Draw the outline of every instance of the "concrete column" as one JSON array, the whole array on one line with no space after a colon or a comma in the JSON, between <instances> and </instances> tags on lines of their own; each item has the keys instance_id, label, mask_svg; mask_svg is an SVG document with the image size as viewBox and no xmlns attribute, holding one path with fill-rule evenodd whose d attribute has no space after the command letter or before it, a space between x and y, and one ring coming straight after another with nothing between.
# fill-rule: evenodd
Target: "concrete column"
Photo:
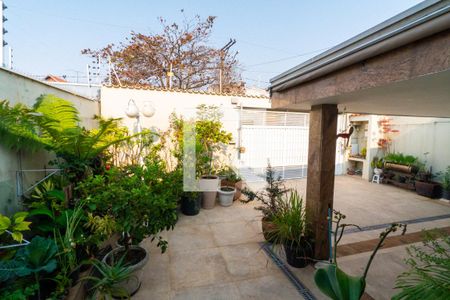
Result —
<instances>
[{"instance_id":1,"label":"concrete column","mask_svg":"<svg viewBox=\"0 0 450 300\"><path fill-rule=\"evenodd\" d=\"M312 105L310 115L309 140L307 182L306 201L306 211L310 224L310 231L315 241L315 259L327 259L329 255L328 226L327 216L329 208L333 209L336 146L337 118L338 111L337 106L334 104Z\"/></svg>"}]
</instances>

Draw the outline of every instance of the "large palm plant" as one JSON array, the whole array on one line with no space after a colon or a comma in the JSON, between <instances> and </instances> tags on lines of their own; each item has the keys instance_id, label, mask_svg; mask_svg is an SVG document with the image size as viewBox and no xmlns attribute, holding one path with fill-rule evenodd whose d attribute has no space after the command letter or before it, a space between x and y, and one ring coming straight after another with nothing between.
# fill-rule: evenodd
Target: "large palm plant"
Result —
<instances>
[{"instance_id":1,"label":"large palm plant","mask_svg":"<svg viewBox=\"0 0 450 300\"><path fill-rule=\"evenodd\" d=\"M87 130L79 125L79 112L71 102L52 95L45 95L38 98L34 106L30 108L22 104L17 104L11 107L7 101L0 102L0 139L4 145L14 150L34 150L45 149L53 152L58 156L57 164L68 172L70 179L81 179L95 163L99 155L108 147L123 140L114 138L114 131L117 126L118 119L99 120L99 128L91 130Z\"/></svg>"},{"instance_id":2,"label":"large palm plant","mask_svg":"<svg viewBox=\"0 0 450 300\"><path fill-rule=\"evenodd\" d=\"M425 235L425 240L422 247L415 246L411 246L408 250L410 257L406 262L412 268L405 272L398 277L396 283L396 288L402 290L392 298L396 300L417 299L450 299L450 236L444 232L440 233L428 232Z\"/></svg>"}]
</instances>

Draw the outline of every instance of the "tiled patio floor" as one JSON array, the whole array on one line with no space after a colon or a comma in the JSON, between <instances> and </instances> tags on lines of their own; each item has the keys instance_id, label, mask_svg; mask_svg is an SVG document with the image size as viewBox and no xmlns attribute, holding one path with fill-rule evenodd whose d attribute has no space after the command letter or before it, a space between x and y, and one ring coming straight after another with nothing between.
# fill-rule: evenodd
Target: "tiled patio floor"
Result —
<instances>
[{"instance_id":1,"label":"tiled patio floor","mask_svg":"<svg viewBox=\"0 0 450 300\"><path fill-rule=\"evenodd\" d=\"M173 231L166 233L169 243L169 250L162 255L148 239L142 244L150 250L150 259L142 273L142 288L132 299L302 299L296 288L264 252L259 244L262 240L259 212L253 209L255 204L244 204L236 202L232 207L223 207L217 206L211 210L201 210L199 215L190 217L181 215L178 223ZM450 214L450 205L418 196L414 193L389 186L371 184L361 180L344 176L336 177L335 203L337 208L348 215L348 222L355 222L361 225L372 225L423 217ZM389 299L394 292L392 288L396 276L405 269L402 258L406 257L405 246L382 249L374 262L373 269L369 272L367 292L375 299ZM339 258L340 266L348 272L356 274L361 273L370 253L366 252ZM289 268L318 299L325 299L315 287L312 276L314 271L313 266L303 269ZM343 244L376 238L381 230L347 234L344 238ZM450 226L450 218L428 222L424 222L411 225L409 232L419 231L423 228ZM305 180L287 182L303 193Z\"/></svg>"}]
</instances>

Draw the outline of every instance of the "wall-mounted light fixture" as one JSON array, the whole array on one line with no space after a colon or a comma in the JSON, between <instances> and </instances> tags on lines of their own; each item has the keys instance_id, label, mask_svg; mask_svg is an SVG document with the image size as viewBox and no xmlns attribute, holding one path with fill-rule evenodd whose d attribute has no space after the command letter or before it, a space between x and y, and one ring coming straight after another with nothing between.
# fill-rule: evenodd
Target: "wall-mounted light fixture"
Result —
<instances>
[{"instance_id":1,"label":"wall-mounted light fixture","mask_svg":"<svg viewBox=\"0 0 450 300\"><path fill-rule=\"evenodd\" d=\"M141 112L140 110L133 99L129 99L128 105L125 111L125 114L130 118L136 118L137 121L136 128L137 133L140 133L142 130L140 119ZM142 115L149 118L155 115L155 109L152 102L148 101L145 101L142 110Z\"/></svg>"}]
</instances>

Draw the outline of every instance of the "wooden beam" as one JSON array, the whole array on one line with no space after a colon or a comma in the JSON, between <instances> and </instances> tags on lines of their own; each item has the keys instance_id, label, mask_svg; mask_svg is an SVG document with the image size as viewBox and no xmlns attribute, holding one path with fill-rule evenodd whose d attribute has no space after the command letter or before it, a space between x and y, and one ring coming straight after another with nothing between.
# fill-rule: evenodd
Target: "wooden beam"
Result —
<instances>
[{"instance_id":1,"label":"wooden beam","mask_svg":"<svg viewBox=\"0 0 450 300\"><path fill-rule=\"evenodd\" d=\"M308 167L307 176L306 207L306 211L309 222L310 231L315 242L315 259L328 259L329 253L328 228L328 210L333 208L335 165L336 146L337 118L338 111L336 104L323 104L311 106L309 133Z\"/></svg>"}]
</instances>

